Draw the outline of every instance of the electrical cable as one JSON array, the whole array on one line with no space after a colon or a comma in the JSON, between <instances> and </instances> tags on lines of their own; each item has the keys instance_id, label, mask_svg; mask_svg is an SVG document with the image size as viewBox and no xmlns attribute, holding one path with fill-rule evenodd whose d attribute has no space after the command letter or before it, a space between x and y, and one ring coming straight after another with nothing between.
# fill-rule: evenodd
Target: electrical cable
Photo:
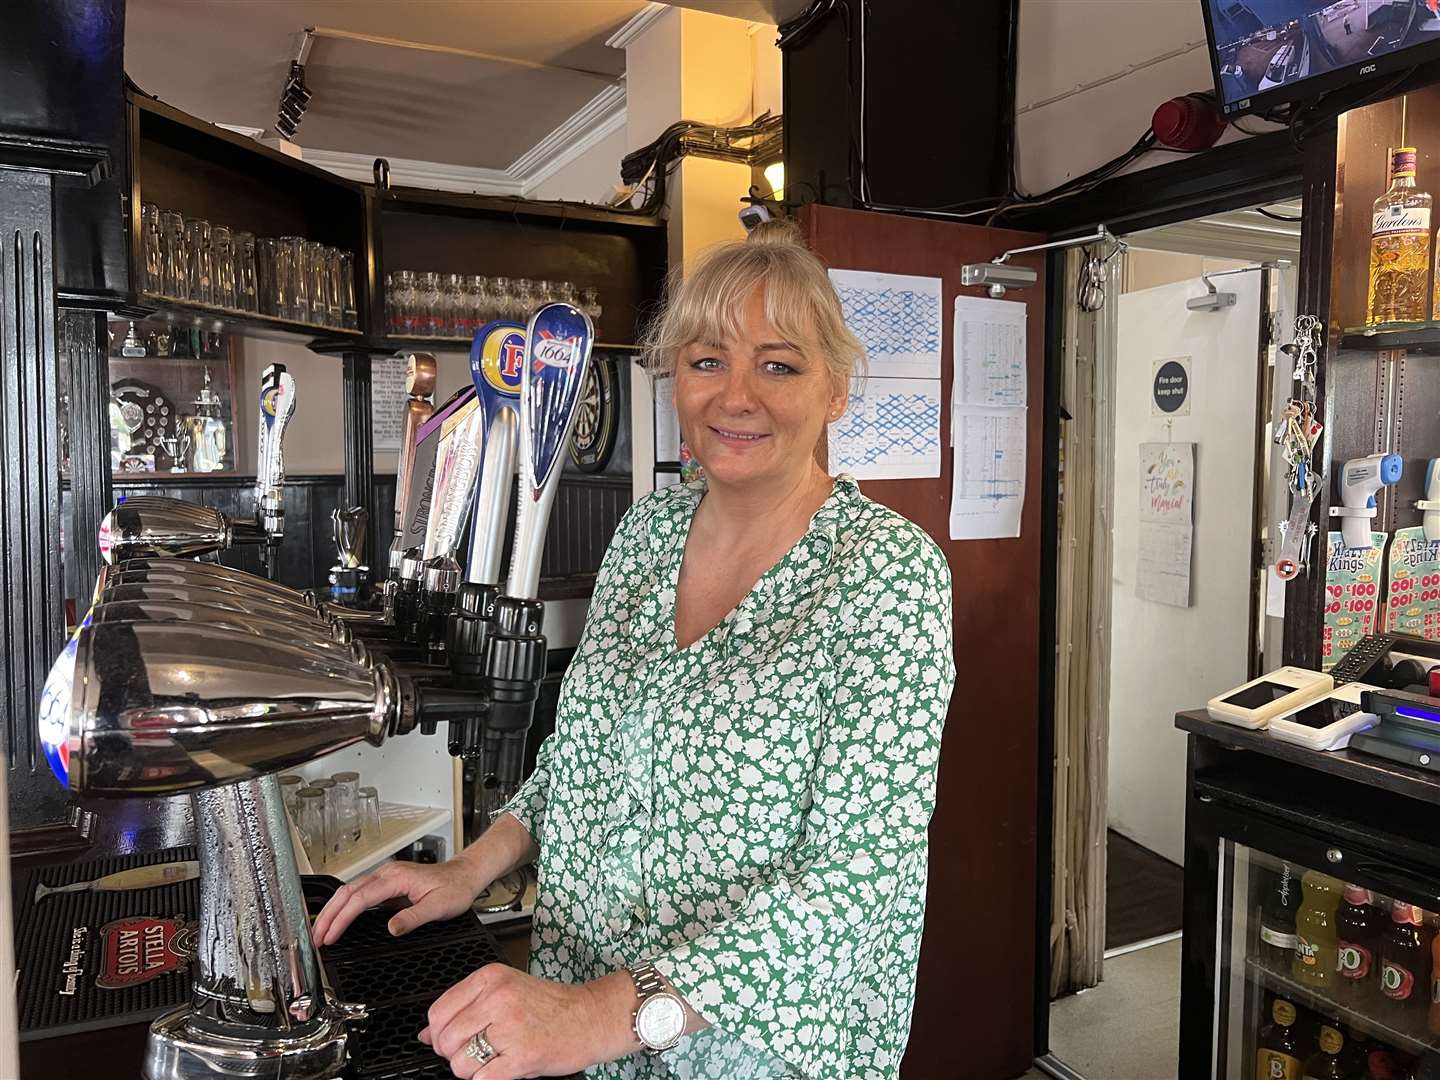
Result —
<instances>
[{"instance_id":1,"label":"electrical cable","mask_svg":"<svg viewBox=\"0 0 1440 1080\"><path fill-rule=\"evenodd\" d=\"M1299 223L1303 221L1303 217L1279 214L1268 210L1262 207L1255 207L1255 212L1267 218L1277 221L1291 223Z\"/></svg>"}]
</instances>

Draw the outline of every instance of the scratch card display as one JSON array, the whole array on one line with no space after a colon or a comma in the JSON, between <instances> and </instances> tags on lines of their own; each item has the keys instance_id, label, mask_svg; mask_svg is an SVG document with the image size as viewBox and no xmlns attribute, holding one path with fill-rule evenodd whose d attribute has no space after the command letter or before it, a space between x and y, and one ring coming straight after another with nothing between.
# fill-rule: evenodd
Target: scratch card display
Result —
<instances>
[{"instance_id":1,"label":"scratch card display","mask_svg":"<svg viewBox=\"0 0 1440 1080\"><path fill-rule=\"evenodd\" d=\"M1328 533L1326 595L1322 650L1322 670L1328 670L1365 636L1375 632L1380 604L1381 573L1388 534L1379 531L1372 534L1373 546L1369 548L1347 548L1339 531Z\"/></svg>"},{"instance_id":2,"label":"scratch card display","mask_svg":"<svg viewBox=\"0 0 1440 1080\"><path fill-rule=\"evenodd\" d=\"M1408 634L1440 641L1440 540L1430 541L1425 539L1423 527L1418 526L1397 530L1390 542L1385 631Z\"/></svg>"}]
</instances>

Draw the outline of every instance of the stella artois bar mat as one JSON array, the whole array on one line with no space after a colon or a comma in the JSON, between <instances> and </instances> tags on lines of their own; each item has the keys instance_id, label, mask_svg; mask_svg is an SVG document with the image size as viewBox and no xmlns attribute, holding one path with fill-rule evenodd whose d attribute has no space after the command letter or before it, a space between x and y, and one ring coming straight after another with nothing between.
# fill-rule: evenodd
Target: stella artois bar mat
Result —
<instances>
[{"instance_id":1,"label":"stella artois bar mat","mask_svg":"<svg viewBox=\"0 0 1440 1080\"><path fill-rule=\"evenodd\" d=\"M148 1020L189 999L199 892L193 848L183 847L145 855L120 856L32 869L18 876L16 890L17 1017L22 1041Z\"/></svg>"}]
</instances>

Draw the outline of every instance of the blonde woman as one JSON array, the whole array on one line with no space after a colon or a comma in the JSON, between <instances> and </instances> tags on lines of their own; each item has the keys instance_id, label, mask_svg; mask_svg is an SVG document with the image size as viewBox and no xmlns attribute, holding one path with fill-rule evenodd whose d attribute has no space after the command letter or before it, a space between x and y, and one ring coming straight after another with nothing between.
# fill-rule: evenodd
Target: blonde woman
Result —
<instances>
[{"instance_id":1,"label":"blonde woman","mask_svg":"<svg viewBox=\"0 0 1440 1080\"><path fill-rule=\"evenodd\" d=\"M841 416L861 353L822 265L784 228L761 226L747 240L712 248L675 287L646 344L651 370L672 378L682 433L703 468L703 480L663 489L639 501L620 523L599 573L581 642L565 676L554 733L542 746L536 771L492 827L468 849L439 868L395 863L337 893L314 926L318 942L334 942L359 912L393 896L413 902L390 921L394 934L464 911L494 879L534 859L540 872L528 974L496 964L477 971L435 1001L420 1037L451 1063L455 1075L486 1080L586 1072L587 1077L894 1078L908 1037L925 902L927 844L942 726L954 678L949 571L940 550L918 526L863 496L852 479L827 475L814 455L826 425Z\"/></svg>"}]
</instances>

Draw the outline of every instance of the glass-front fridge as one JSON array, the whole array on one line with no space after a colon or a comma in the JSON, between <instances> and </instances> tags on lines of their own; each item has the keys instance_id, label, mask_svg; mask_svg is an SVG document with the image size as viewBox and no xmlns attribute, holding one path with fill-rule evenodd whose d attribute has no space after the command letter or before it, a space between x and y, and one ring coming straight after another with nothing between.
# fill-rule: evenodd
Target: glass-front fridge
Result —
<instances>
[{"instance_id":1,"label":"glass-front fridge","mask_svg":"<svg viewBox=\"0 0 1440 1080\"><path fill-rule=\"evenodd\" d=\"M1435 808L1380 792L1357 792L1336 785L1282 774L1268 783L1251 778L1235 787L1229 780L1196 787L1187 824L1187 907L1182 965L1181 1080L1440 1080L1440 822Z\"/></svg>"}]
</instances>

